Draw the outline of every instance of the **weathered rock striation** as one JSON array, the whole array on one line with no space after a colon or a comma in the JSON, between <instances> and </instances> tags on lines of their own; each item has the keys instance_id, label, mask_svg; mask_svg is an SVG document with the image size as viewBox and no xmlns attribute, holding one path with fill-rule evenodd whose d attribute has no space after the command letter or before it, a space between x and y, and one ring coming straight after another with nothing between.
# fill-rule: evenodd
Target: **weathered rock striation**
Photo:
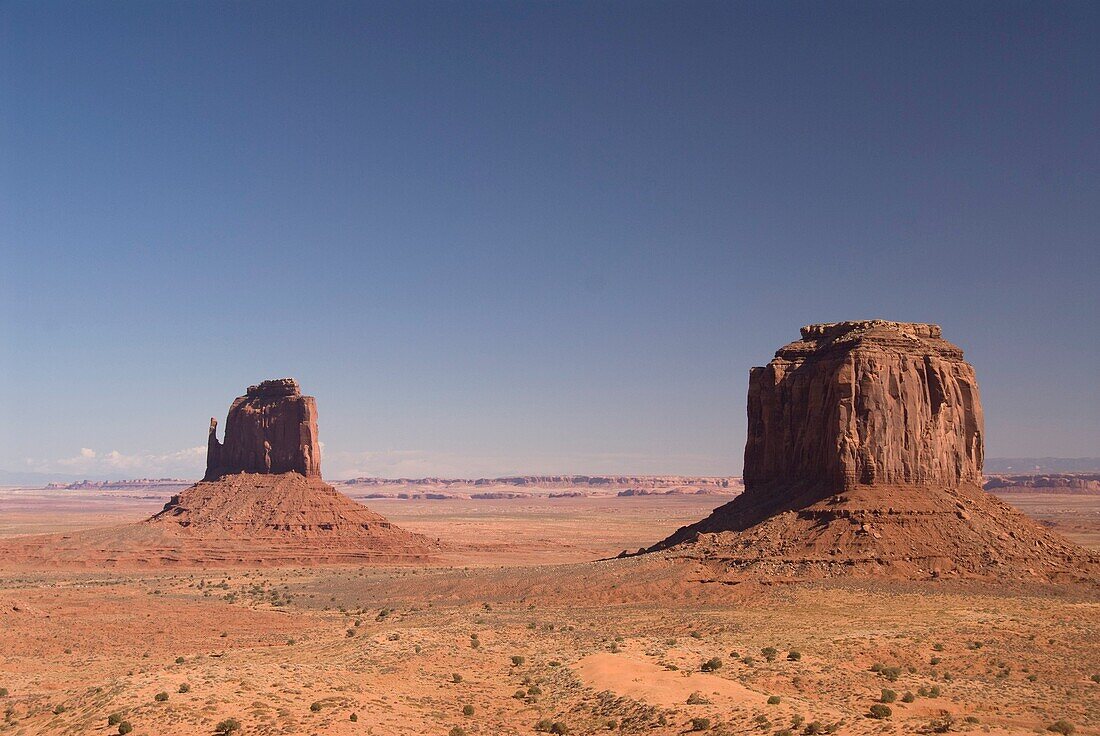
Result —
<instances>
[{"instance_id":1,"label":"weathered rock striation","mask_svg":"<svg viewBox=\"0 0 1100 736\"><path fill-rule=\"evenodd\" d=\"M744 493L699 522L682 528L650 550L674 549L681 555L723 563L729 571L752 571L773 575L817 577L840 574L881 574L914 577L943 574L1036 576L1070 574L1083 552L981 490L984 431L982 409L974 370L936 325L870 320L811 325L801 329L801 339L782 347L766 367L751 368L747 403L748 429L745 452Z\"/></svg>"},{"instance_id":2,"label":"weathered rock striation","mask_svg":"<svg viewBox=\"0 0 1100 736\"><path fill-rule=\"evenodd\" d=\"M802 328L802 338L780 349L767 367L751 369L748 396L748 439L745 447L745 487L757 490L770 484L781 488L810 480L829 491L859 484L934 484L954 486L963 482L982 483L983 416L974 372L960 349L942 339L938 325L873 321L812 325Z\"/></svg>"},{"instance_id":3,"label":"weathered rock striation","mask_svg":"<svg viewBox=\"0 0 1100 736\"><path fill-rule=\"evenodd\" d=\"M227 416L224 442L219 442L216 436L217 420L211 417L208 438L207 470L203 480L214 480L230 473L273 473L296 472L308 478L321 478L320 449L318 439L316 401L312 396L302 396L298 383L293 378L264 381L247 389L246 394L234 400Z\"/></svg>"}]
</instances>

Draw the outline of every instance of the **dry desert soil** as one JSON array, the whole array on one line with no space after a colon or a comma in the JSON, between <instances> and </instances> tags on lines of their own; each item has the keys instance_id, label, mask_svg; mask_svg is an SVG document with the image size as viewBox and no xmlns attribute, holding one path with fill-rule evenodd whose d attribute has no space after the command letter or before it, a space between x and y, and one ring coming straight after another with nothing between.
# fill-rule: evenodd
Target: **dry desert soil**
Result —
<instances>
[{"instance_id":1,"label":"dry desert soil","mask_svg":"<svg viewBox=\"0 0 1100 736\"><path fill-rule=\"evenodd\" d=\"M448 552L428 565L64 571L0 565L0 734L119 734L111 715L132 725L134 735L214 734L219 723L235 718L244 734L520 734L550 731L577 734L783 734L1042 733L1060 720L1080 734L1100 734L1100 595L1095 587L1013 586L957 581L900 582L844 581L733 585L709 582L705 570L649 555L620 560L606 558L653 543L729 500L721 495L551 498L542 493L515 499L369 499L369 506L399 525L443 542ZM0 489L0 537L73 530L136 521L158 511L173 491L133 492ZM1013 495L1006 500L1083 546L1100 547L1100 496ZM889 717L871 717L875 704L889 708Z\"/></svg>"}]
</instances>

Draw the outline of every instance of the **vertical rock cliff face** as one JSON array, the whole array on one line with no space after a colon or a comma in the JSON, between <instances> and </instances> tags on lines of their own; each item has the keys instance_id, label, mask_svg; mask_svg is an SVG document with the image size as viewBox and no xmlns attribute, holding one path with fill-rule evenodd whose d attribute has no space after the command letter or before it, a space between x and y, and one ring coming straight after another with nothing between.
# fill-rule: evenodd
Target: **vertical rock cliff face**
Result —
<instances>
[{"instance_id":1,"label":"vertical rock cliff face","mask_svg":"<svg viewBox=\"0 0 1100 736\"><path fill-rule=\"evenodd\" d=\"M227 417L224 442L218 442L216 435L217 420L212 419L209 430L207 468L204 480L213 480L232 473L251 473L272 474L296 472L308 478L321 478L316 405L314 397L302 395L297 382L293 379L266 380L248 388L247 392L232 403Z\"/></svg>"},{"instance_id":2,"label":"vertical rock cliff face","mask_svg":"<svg viewBox=\"0 0 1100 736\"><path fill-rule=\"evenodd\" d=\"M1062 579L1096 569L1096 560L981 490L983 455L983 417L975 375L960 349L944 340L937 325L872 320L804 326L801 339L781 348L767 366L750 370L743 494L697 523L684 527L652 548L712 565L716 579L746 575L793 578L856 575L916 578L943 575Z\"/></svg>"},{"instance_id":3,"label":"vertical rock cliff face","mask_svg":"<svg viewBox=\"0 0 1100 736\"><path fill-rule=\"evenodd\" d=\"M781 348L766 367L751 369L748 396L748 428L744 475L747 493L773 493L794 487L816 486L826 495L857 484L956 485L963 483L981 484L983 453L983 416L975 376L960 349L942 339L938 325L873 321L813 325L802 328L802 339Z\"/></svg>"}]
</instances>

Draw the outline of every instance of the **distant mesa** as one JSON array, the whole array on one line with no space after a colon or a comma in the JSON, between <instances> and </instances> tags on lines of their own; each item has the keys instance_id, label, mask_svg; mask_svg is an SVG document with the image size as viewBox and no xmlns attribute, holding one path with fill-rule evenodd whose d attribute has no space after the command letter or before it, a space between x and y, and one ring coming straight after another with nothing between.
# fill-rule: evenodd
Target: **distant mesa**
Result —
<instances>
[{"instance_id":1,"label":"distant mesa","mask_svg":"<svg viewBox=\"0 0 1100 736\"><path fill-rule=\"evenodd\" d=\"M748 425L744 469L745 492L701 521L682 528L652 548L717 564L729 572L794 577L821 577L834 575L1055 577L1080 573L1079 562L1089 555L981 490L985 426L976 378L961 349L943 339L939 325L867 320L803 326L800 339L781 348L767 366L750 369L747 407Z\"/></svg>"}]
</instances>

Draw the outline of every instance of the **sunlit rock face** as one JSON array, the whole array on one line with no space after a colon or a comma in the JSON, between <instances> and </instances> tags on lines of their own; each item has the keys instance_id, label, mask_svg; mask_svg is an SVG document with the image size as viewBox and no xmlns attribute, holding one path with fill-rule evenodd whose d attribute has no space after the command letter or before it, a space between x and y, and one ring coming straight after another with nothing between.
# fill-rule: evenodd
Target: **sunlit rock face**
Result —
<instances>
[{"instance_id":1,"label":"sunlit rock face","mask_svg":"<svg viewBox=\"0 0 1100 736\"><path fill-rule=\"evenodd\" d=\"M224 442L219 442L215 433L217 422L212 417L209 430L207 468L204 480L213 480L228 474L243 473L274 474L296 472L308 478L321 478L320 449L318 440L316 403L314 397L302 395L298 383L292 378L264 381L247 389L246 394L234 400L227 416Z\"/></svg>"},{"instance_id":2,"label":"sunlit rock face","mask_svg":"<svg viewBox=\"0 0 1100 736\"><path fill-rule=\"evenodd\" d=\"M935 485L953 487L963 483L982 484L983 416L974 370L964 359L962 350L943 339L939 325L872 320L810 325L801 329L802 338L781 348L767 366L751 369L748 396L748 426L744 473L746 493L780 493L785 489L819 486L823 492L837 492L858 485Z\"/></svg>"}]
</instances>

